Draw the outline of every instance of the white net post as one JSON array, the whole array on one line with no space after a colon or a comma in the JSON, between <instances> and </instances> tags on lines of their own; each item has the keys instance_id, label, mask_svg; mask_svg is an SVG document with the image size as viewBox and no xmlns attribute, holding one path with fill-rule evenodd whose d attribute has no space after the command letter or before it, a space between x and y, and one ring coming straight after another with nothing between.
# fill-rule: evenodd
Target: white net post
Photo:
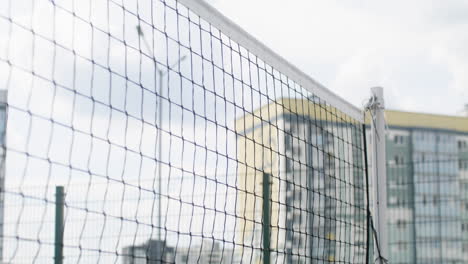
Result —
<instances>
[{"instance_id":1,"label":"white net post","mask_svg":"<svg viewBox=\"0 0 468 264\"><path fill-rule=\"evenodd\" d=\"M383 96L383 87L375 87L370 89L372 94L371 115L372 155L373 193L373 207L374 211L373 216L373 223L375 235L374 248L374 263L382 264L385 263L388 256L388 249L386 223L387 200L386 179L386 150L385 123L384 110L385 106Z\"/></svg>"}]
</instances>

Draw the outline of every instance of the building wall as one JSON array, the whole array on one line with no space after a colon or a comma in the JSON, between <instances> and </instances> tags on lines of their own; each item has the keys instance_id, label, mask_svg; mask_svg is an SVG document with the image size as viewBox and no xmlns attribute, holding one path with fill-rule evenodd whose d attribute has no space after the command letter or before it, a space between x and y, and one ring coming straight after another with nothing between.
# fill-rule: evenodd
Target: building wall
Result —
<instances>
[{"instance_id":1,"label":"building wall","mask_svg":"<svg viewBox=\"0 0 468 264\"><path fill-rule=\"evenodd\" d=\"M123 260L122 264L154 264L171 263L175 263L176 256L174 248L167 246L164 241L150 239L146 243L139 245L127 246L122 249Z\"/></svg>"},{"instance_id":2,"label":"building wall","mask_svg":"<svg viewBox=\"0 0 468 264\"><path fill-rule=\"evenodd\" d=\"M468 262L468 135L459 135L456 137L457 143L458 156L459 164L458 162L459 182L459 187L460 201L458 205L458 210L460 211L461 221L461 226L460 230L461 236L461 243L462 259L464 263Z\"/></svg>"},{"instance_id":3,"label":"building wall","mask_svg":"<svg viewBox=\"0 0 468 264\"><path fill-rule=\"evenodd\" d=\"M273 227L275 236L275 247L291 258L278 255L279 263L308 263L293 256L304 255L317 259L339 261L345 253L337 241L352 241L346 234L357 234L353 242L357 245L367 240L365 230L351 230L342 223L351 218L357 223L365 221L358 212L342 210L345 206L337 201L348 199L350 203L365 202L362 192L346 193L346 186L335 179L349 179L359 186L363 186L361 171L341 170L340 160L358 161L360 152L353 149L341 149L339 136L328 141L325 131L313 132L309 125L327 121L307 114L304 109L291 109L295 120L286 119L288 113L277 111L278 115L268 119L260 113L257 121L252 116L239 121L255 124L243 131L250 131L238 139L239 157L241 171L239 175L241 190L245 190L245 195L240 195L239 204L247 218L238 222L243 229L239 242L260 245L261 239L261 178L258 174L263 170L273 173L272 187L276 192L272 202L279 204L273 211L277 225ZM386 111L387 123L389 127L387 135L388 223L390 259L392 263L460 263L468 258L468 232L468 118L393 111ZM334 135L354 134L333 124L320 125ZM298 186L305 186L333 199L327 201L320 196L306 196ZM310 208L316 214L315 219L322 219L320 223L310 222L310 217L293 207ZM297 234L309 232L315 235L309 242ZM310 255L301 248L308 243L315 249ZM365 250L355 250L351 255L359 258L365 255ZM271 138L279 138L274 144L270 146ZM296 117L309 117L312 122L304 120ZM261 109L276 109L270 105ZM327 221L327 219L340 219L344 221ZM293 205L292 209L283 204ZM289 232L284 230L294 230L299 232ZM313 144L300 144L308 141ZM333 159L333 165L327 155ZM462 140L467 143L459 145ZM308 171L309 166L315 169Z\"/></svg>"},{"instance_id":4,"label":"building wall","mask_svg":"<svg viewBox=\"0 0 468 264\"><path fill-rule=\"evenodd\" d=\"M408 165L412 159L412 148L411 131L403 129L390 129L387 134L386 146L387 148L387 175L388 187L387 191L388 199L388 233L390 258L393 263L411 263L415 260L414 237L415 228L413 220L414 216L413 199L413 187L412 177L413 173L412 168Z\"/></svg>"},{"instance_id":5,"label":"building wall","mask_svg":"<svg viewBox=\"0 0 468 264\"><path fill-rule=\"evenodd\" d=\"M462 223L467 222L467 211L463 207L468 185L465 179L465 171L459 163L466 161L465 150L460 149L458 142L467 138L464 132L425 128L396 128L391 126L387 135L388 179L388 205L391 215L388 219L389 223L390 257L393 263L460 263L468 258L463 247L468 248L467 239L468 223L465 228L467 231L461 231Z\"/></svg>"},{"instance_id":6,"label":"building wall","mask_svg":"<svg viewBox=\"0 0 468 264\"><path fill-rule=\"evenodd\" d=\"M341 123L318 120L302 115L283 113L279 116L273 117L274 122L261 119L238 137L239 185L238 206L238 220L240 232L238 243L243 244L247 248L241 248L244 261L256 263L261 261L261 250L252 250L248 247L260 248L262 240L262 180L263 172L271 174L272 204L271 233L272 261L276 263L314 263L319 260L334 261L364 260L365 256L364 246L367 234L364 227L365 211L354 211L356 204L364 198L363 183L363 171L358 169L362 165L363 153L358 149L363 135L357 134L355 127Z\"/></svg>"},{"instance_id":7,"label":"building wall","mask_svg":"<svg viewBox=\"0 0 468 264\"><path fill-rule=\"evenodd\" d=\"M255 264L260 260L262 252L258 248L261 243L262 229L262 185L263 173L269 173L271 176L271 221L272 225L271 230L271 238L284 237L285 218L279 215L284 211L284 202L285 198L284 193L285 186L279 181L283 177L285 164L284 157L284 141L278 140L284 137L283 120L278 120L276 126L264 124L259 126L242 136L238 136L238 191L237 206L238 217L242 219L238 224L236 232L236 239L241 246L237 247L245 261L253 259ZM285 240L272 239L271 248L279 248L283 245L276 244ZM279 191L281 187L283 191Z\"/></svg>"}]
</instances>

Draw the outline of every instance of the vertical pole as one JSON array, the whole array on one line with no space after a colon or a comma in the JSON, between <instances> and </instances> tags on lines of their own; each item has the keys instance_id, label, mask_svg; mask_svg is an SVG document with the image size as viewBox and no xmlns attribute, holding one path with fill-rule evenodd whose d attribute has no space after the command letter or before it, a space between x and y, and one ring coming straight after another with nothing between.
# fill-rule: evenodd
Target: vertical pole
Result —
<instances>
[{"instance_id":1,"label":"vertical pole","mask_svg":"<svg viewBox=\"0 0 468 264\"><path fill-rule=\"evenodd\" d=\"M1 119L0 128L3 128L3 130L0 134L0 192L0 263L4 263L3 261L4 237L4 231L5 209L5 192L6 158L6 137L8 114L8 109L7 100L8 90L0 91L0 116L4 117Z\"/></svg>"},{"instance_id":2,"label":"vertical pole","mask_svg":"<svg viewBox=\"0 0 468 264\"><path fill-rule=\"evenodd\" d=\"M263 227L263 264L270 264L270 237L271 239L270 230L270 174L266 173L263 173L263 188L262 186L263 198Z\"/></svg>"},{"instance_id":3,"label":"vertical pole","mask_svg":"<svg viewBox=\"0 0 468 264\"><path fill-rule=\"evenodd\" d=\"M163 240L162 239L161 232L162 225L161 224L161 207L162 201L161 203L162 193L162 174L161 176L162 171L161 166L162 168L162 149L161 145L162 141L161 136L162 138L162 109L163 109L162 105L163 79L162 79L164 74L161 70L157 69L156 69L159 76L159 89L158 112L159 123L158 150L158 157L159 161L158 166L158 196L159 194L158 201L158 234L157 236L159 241Z\"/></svg>"},{"instance_id":4,"label":"vertical pole","mask_svg":"<svg viewBox=\"0 0 468 264\"><path fill-rule=\"evenodd\" d=\"M366 259L364 263L369 264L370 258L370 240L372 239L371 230L371 225L370 220L371 222L370 211L370 205L369 184L369 173L368 158L368 154L367 147L368 149L367 141L366 128L366 124L362 124L362 128L364 152L364 161L365 175L366 205L367 218L366 219L367 234L366 243Z\"/></svg>"},{"instance_id":5,"label":"vertical pole","mask_svg":"<svg viewBox=\"0 0 468 264\"><path fill-rule=\"evenodd\" d=\"M157 237L160 242L162 240L161 231L162 227L161 222L161 209L162 187L162 176L161 169L162 165L161 158L162 149L161 145L162 141L161 139L162 135L162 109L163 111L162 102L163 82L163 78L165 74L170 72L168 70L181 63L186 57L185 55L180 58L172 67L168 67L167 71L165 72L159 69L156 60L154 52L154 44L152 50L147 40L144 36L144 34L139 24L136 29L139 36L143 41L147 49L151 54L154 60L155 72L158 76L154 78L159 78L157 88L159 92L158 109L158 118L159 118L157 122L159 126L159 135L157 139L158 157L159 161L157 165L158 165L158 175L157 173L158 180L158 205L157 228Z\"/></svg>"},{"instance_id":6,"label":"vertical pole","mask_svg":"<svg viewBox=\"0 0 468 264\"><path fill-rule=\"evenodd\" d=\"M55 245L54 264L63 264L63 244L64 222L64 186L56 186L56 192L55 215Z\"/></svg>"},{"instance_id":7,"label":"vertical pole","mask_svg":"<svg viewBox=\"0 0 468 264\"><path fill-rule=\"evenodd\" d=\"M161 235L161 199L162 195L161 190L162 190L161 183L161 156L162 150L161 145L162 139L161 141L162 131L162 92L163 80L164 72L158 68L155 58L154 50L150 48L150 46L147 40L144 36L144 34L139 24L136 29L139 36L143 41L149 53L151 53L154 60L155 71L158 76L159 80L159 87L156 88L159 90L158 111L158 116L159 120L158 119L157 124L159 122L159 135L157 139L158 157L159 161L157 165L158 165L158 175L157 173L158 181L158 206L157 227L157 237L160 242L162 238Z\"/></svg>"},{"instance_id":8,"label":"vertical pole","mask_svg":"<svg viewBox=\"0 0 468 264\"><path fill-rule=\"evenodd\" d=\"M371 122L372 140L372 161L373 183L373 190L374 194L373 205L374 212L373 219L373 225L376 232L375 236L376 240L374 244L375 263L384 264L388 256L388 245L387 240L386 217L387 202L386 169L386 142L385 129L384 110L383 87L375 87L371 89L373 102L371 106L372 118Z\"/></svg>"}]
</instances>

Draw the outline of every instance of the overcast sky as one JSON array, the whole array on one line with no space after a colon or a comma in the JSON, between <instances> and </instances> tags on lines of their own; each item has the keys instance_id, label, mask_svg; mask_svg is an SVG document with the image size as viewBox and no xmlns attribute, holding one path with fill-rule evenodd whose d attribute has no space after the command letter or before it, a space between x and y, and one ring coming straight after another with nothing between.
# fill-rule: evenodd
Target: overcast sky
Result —
<instances>
[{"instance_id":1,"label":"overcast sky","mask_svg":"<svg viewBox=\"0 0 468 264\"><path fill-rule=\"evenodd\" d=\"M383 85L388 108L402 110L446 114L455 114L461 110L468 99L468 1L457 0L439 1L418 0L414 1L346 1L324 0L317 1L299 0L286 1L270 0L239 0L235 1L217 0L210 0L211 4L258 39L304 71L316 80L355 105L360 106L369 93L369 87Z\"/></svg>"}]
</instances>

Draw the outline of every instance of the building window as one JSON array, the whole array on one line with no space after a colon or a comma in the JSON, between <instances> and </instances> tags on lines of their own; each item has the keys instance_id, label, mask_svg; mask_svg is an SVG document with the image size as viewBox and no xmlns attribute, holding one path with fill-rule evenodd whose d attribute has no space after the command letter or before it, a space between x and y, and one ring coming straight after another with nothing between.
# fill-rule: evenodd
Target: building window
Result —
<instances>
[{"instance_id":1,"label":"building window","mask_svg":"<svg viewBox=\"0 0 468 264\"><path fill-rule=\"evenodd\" d=\"M326 132L324 134L324 145L329 145L334 143L334 135L332 133Z\"/></svg>"},{"instance_id":2,"label":"building window","mask_svg":"<svg viewBox=\"0 0 468 264\"><path fill-rule=\"evenodd\" d=\"M401 155L395 155L394 160L394 164L397 165L403 165L404 163L404 157Z\"/></svg>"},{"instance_id":3,"label":"building window","mask_svg":"<svg viewBox=\"0 0 468 264\"><path fill-rule=\"evenodd\" d=\"M404 242L398 242L398 250L401 251L406 250L406 243Z\"/></svg>"},{"instance_id":4,"label":"building window","mask_svg":"<svg viewBox=\"0 0 468 264\"><path fill-rule=\"evenodd\" d=\"M300 156L301 154L301 148L298 146L293 146L292 149L293 155L296 156Z\"/></svg>"},{"instance_id":5,"label":"building window","mask_svg":"<svg viewBox=\"0 0 468 264\"><path fill-rule=\"evenodd\" d=\"M468 169L468 161L466 160L459 160L458 163L459 170L464 170Z\"/></svg>"},{"instance_id":6,"label":"building window","mask_svg":"<svg viewBox=\"0 0 468 264\"><path fill-rule=\"evenodd\" d=\"M463 243L462 250L463 248L463 252L467 252L468 250L468 243Z\"/></svg>"},{"instance_id":7,"label":"building window","mask_svg":"<svg viewBox=\"0 0 468 264\"><path fill-rule=\"evenodd\" d=\"M461 230L464 231L468 231L468 223L462 223L461 226Z\"/></svg>"},{"instance_id":8,"label":"building window","mask_svg":"<svg viewBox=\"0 0 468 264\"><path fill-rule=\"evenodd\" d=\"M292 146L292 141L293 139L291 135L290 134L286 134L285 139L285 146L286 150L290 150Z\"/></svg>"},{"instance_id":9,"label":"building window","mask_svg":"<svg viewBox=\"0 0 468 264\"><path fill-rule=\"evenodd\" d=\"M468 183L466 182L461 182L460 184L462 189L465 189L462 191L466 191L467 188L468 190Z\"/></svg>"},{"instance_id":10,"label":"building window","mask_svg":"<svg viewBox=\"0 0 468 264\"><path fill-rule=\"evenodd\" d=\"M398 206L402 206L402 208L405 204L405 201L403 197L397 199L397 204Z\"/></svg>"},{"instance_id":11,"label":"building window","mask_svg":"<svg viewBox=\"0 0 468 264\"><path fill-rule=\"evenodd\" d=\"M293 160L289 158L286 158L286 172L292 172L293 168Z\"/></svg>"},{"instance_id":12,"label":"building window","mask_svg":"<svg viewBox=\"0 0 468 264\"><path fill-rule=\"evenodd\" d=\"M397 220L396 225L397 228L402 229L406 228L406 221L404 220Z\"/></svg>"},{"instance_id":13,"label":"building window","mask_svg":"<svg viewBox=\"0 0 468 264\"><path fill-rule=\"evenodd\" d=\"M464 140L459 140L458 143L458 149L461 150L465 150L468 146L467 142Z\"/></svg>"},{"instance_id":14,"label":"building window","mask_svg":"<svg viewBox=\"0 0 468 264\"><path fill-rule=\"evenodd\" d=\"M404 142L404 137L401 135L395 135L394 138L394 143L397 144L403 144Z\"/></svg>"}]
</instances>

